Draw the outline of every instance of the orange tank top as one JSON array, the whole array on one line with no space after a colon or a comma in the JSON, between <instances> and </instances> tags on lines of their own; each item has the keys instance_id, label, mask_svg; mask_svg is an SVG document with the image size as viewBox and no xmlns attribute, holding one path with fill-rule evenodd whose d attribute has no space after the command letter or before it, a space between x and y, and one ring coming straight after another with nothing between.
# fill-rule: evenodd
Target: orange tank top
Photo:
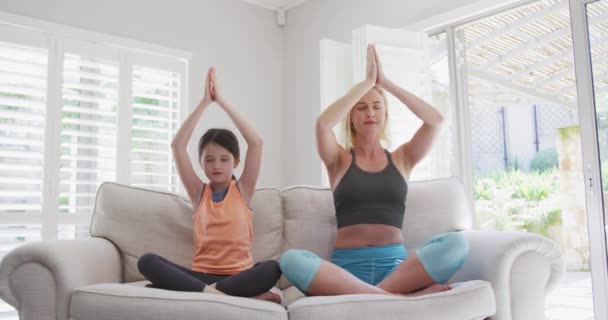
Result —
<instances>
[{"instance_id":1,"label":"orange tank top","mask_svg":"<svg viewBox=\"0 0 608 320\"><path fill-rule=\"evenodd\" d=\"M227 275L235 274L253 267L253 258L251 252L253 237L252 214L242 198L234 180L230 184L225 198L220 202L213 202L211 188L206 184L201 201L193 217L195 250L192 269L198 272Z\"/></svg>"}]
</instances>

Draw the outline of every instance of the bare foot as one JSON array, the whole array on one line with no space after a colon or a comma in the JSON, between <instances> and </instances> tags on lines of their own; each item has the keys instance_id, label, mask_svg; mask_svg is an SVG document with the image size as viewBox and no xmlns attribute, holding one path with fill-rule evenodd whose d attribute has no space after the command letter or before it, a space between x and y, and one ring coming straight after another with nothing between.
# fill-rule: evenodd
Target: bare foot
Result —
<instances>
[{"instance_id":1,"label":"bare foot","mask_svg":"<svg viewBox=\"0 0 608 320\"><path fill-rule=\"evenodd\" d=\"M435 283L424 289L408 294L405 295L408 296L418 296L439 292L446 291L452 289L450 285L443 285Z\"/></svg>"},{"instance_id":2,"label":"bare foot","mask_svg":"<svg viewBox=\"0 0 608 320\"><path fill-rule=\"evenodd\" d=\"M281 304L281 298L279 295L269 291L254 297L252 298L256 299L273 302L280 304Z\"/></svg>"}]
</instances>

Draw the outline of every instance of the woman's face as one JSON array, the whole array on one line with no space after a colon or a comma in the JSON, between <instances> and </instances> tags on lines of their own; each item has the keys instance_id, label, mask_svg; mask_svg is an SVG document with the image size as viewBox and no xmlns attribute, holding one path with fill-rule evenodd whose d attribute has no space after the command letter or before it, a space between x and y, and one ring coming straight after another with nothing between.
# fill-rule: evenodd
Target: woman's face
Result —
<instances>
[{"instance_id":1,"label":"woman's face","mask_svg":"<svg viewBox=\"0 0 608 320\"><path fill-rule=\"evenodd\" d=\"M357 136L373 134L380 136L383 128L384 128L386 120L386 107L382 95L377 90L372 89L357 102L350 112L350 116L351 126L357 134Z\"/></svg>"}]
</instances>

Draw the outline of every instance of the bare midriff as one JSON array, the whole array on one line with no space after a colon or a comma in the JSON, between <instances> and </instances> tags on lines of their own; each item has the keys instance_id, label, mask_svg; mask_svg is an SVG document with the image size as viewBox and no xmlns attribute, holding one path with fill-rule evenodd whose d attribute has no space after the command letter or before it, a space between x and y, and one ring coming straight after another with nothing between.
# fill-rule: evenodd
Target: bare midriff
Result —
<instances>
[{"instance_id":1,"label":"bare midriff","mask_svg":"<svg viewBox=\"0 0 608 320\"><path fill-rule=\"evenodd\" d=\"M403 237L400 229L389 225L373 224L358 224L338 229L334 247L343 249L346 248L350 248L376 246L380 246L401 243L403 243Z\"/></svg>"}]
</instances>

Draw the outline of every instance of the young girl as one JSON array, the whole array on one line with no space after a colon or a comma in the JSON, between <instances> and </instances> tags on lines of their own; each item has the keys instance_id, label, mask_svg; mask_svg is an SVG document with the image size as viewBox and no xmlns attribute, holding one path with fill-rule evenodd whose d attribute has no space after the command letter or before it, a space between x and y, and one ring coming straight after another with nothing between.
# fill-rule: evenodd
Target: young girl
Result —
<instances>
[{"instance_id":1,"label":"young girl","mask_svg":"<svg viewBox=\"0 0 608 320\"><path fill-rule=\"evenodd\" d=\"M179 174L193 206L193 213L195 252L191 269L180 266L160 256L149 253L142 256L138 262L138 270L157 288L180 291L208 292L261 299L280 303L280 297L269 291L279 279L281 273L277 261L269 260L254 264L251 251L253 237L252 220L252 213L249 209L261 164L262 140L254 128L225 101L218 88L214 68L210 68L206 76L204 96L202 100L178 131L172 142L172 148ZM186 146L200 117L212 102L216 102L230 117L244 137L248 145L244 168L240 179L236 180L232 173L240 161L238 141L236 137L231 131L224 129L209 129L200 140L198 150L199 158L209 183L205 184L197 177L187 154Z\"/></svg>"}]
</instances>

